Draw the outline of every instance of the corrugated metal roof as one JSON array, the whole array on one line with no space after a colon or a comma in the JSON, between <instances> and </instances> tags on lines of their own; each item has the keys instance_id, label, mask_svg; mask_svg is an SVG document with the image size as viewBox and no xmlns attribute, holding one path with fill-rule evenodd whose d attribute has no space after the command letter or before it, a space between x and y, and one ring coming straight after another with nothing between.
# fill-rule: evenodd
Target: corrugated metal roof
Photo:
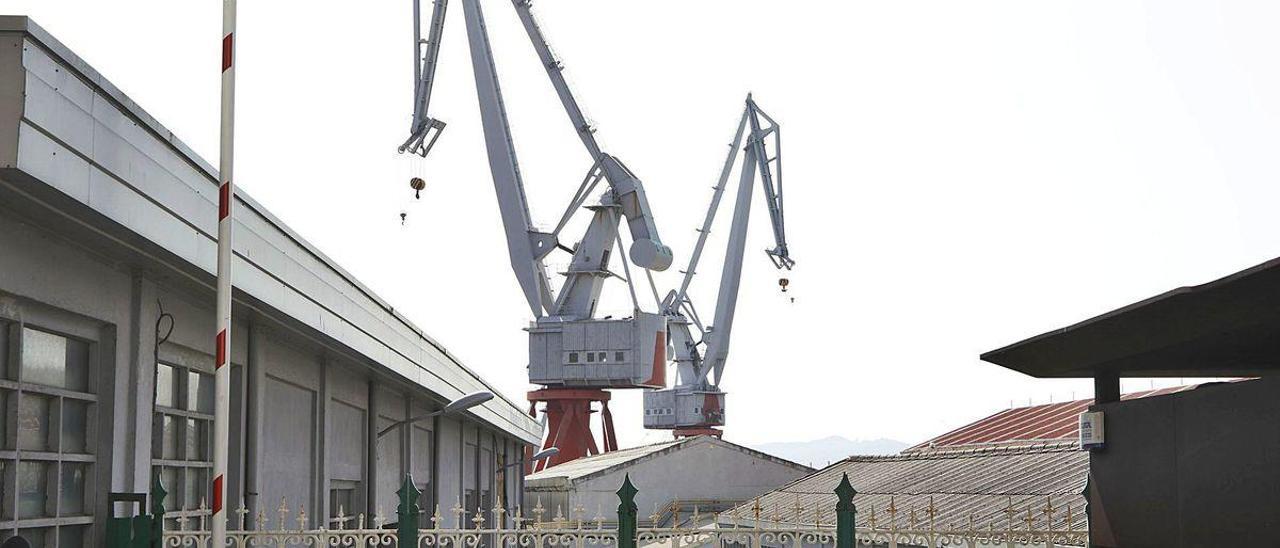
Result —
<instances>
[{"instance_id":1,"label":"corrugated metal roof","mask_svg":"<svg viewBox=\"0 0 1280 548\"><path fill-rule=\"evenodd\" d=\"M1008 409L904 450L903 454L926 450L985 445L999 445L1022 444L1029 442L1075 441L1078 437L1078 416L1094 403L1091 398L1073 401ZM1189 385L1130 393L1121 397L1126 400L1181 392L1193 389L1200 385Z\"/></svg>"},{"instance_id":2,"label":"corrugated metal roof","mask_svg":"<svg viewBox=\"0 0 1280 548\"><path fill-rule=\"evenodd\" d=\"M1061 528L1068 507L1079 517L1085 502L1081 494L1088 474L1088 453L1078 450L1078 415L1092 405L1092 398L1065 402L1016 408L1000 412L907 449L895 456L854 456L736 508L739 519L753 520L758 503L761 520L812 525L816 522L827 524L834 522L835 488L846 472L857 493L858 525L869 525L873 513L879 525L888 524L888 510L892 501L900 525L905 526L914 510L917 523L926 523L931 502L937 527L967 526L970 520L984 528L1024 527L1028 508L1041 525L1047 519L1043 511L1047 503L1058 509L1054 523ZM1123 399L1143 398L1192 390L1199 384L1129 393ZM1072 526L1083 529L1084 521L1079 518Z\"/></svg>"},{"instance_id":3,"label":"corrugated metal roof","mask_svg":"<svg viewBox=\"0 0 1280 548\"><path fill-rule=\"evenodd\" d=\"M1081 493L1087 477L1088 453L1077 450L1074 443L1059 442L1018 447L990 447L957 451L939 451L883 457L851 457L810 476L737 507L736 512L741 519L753 519L756 505L761 508L761 519L789 523L831 525L834 521L835 489L844 473L858 492L854 500L858 509L857 520L859 526L869 525L873 514L881 527L888 523L890 502L897 511L897 522L905 527L913 510L918 523L927 523L927 510L932 502L935 523L939 528L968 524L970 518L981 527L1005 528L1011 523L1023 529L1028 507L1037 523L1043 524L1046 517L1042 511L1047 501L1057 509L1054 523L1060 527L1069 507L1077 518L1085 505ZM1084 528L1083 520L1075 519L1075 527ZM722 516L722 522L733 518Z\"/></svg>"},{"instance_id":4,"label":"corrugated metal roof","mask_svg":"<svg viewBox=\"0 0 1280 548\"><path fill-rule=\"evenodd\" d=\"M581 458L545 469L526 476L526 481L534 481L552 478L566 478L572 480L632 461L675 446L686 442L695 438L686 438L614 451Z\"/></svg>"}]
</instances>

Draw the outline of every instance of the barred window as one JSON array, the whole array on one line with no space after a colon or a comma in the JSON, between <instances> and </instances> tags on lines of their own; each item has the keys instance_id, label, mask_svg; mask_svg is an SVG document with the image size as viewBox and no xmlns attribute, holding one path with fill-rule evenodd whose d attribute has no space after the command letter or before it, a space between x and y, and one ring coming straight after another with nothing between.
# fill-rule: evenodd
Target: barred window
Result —
<instances>
[{"instance_id":1,"label":"barred window","mask_svg":"<svg viewBox=\"0 0 1280 548\"><path fill-rule=\"evenodd\" d=\"M94 342L63 335L28 324L0 321L0 406L4 411L4 419L0 426L0 493L4 494L0 506L0 539L17 533L31 540L35 546L82 546L91 539L95 434L93 422L97 400L94 383L96 346Z\"/></svg>"},{"instance_id":2,"label":"barred window","mask_svg":"<svg viewBox=\"0 0 1280 548\"><path fill-rule=\"evenodd\" d=\"M209 513L198 509L203 504L206 508L210 503L207 498L212 466L211 448L214 406L214 378L212 374L167 363L157 363L152 443L152 457L153 473L158 475L168 492L165 501L166 516L175 518L181 515L190 517Z\"/></svg>"}]
</instances>

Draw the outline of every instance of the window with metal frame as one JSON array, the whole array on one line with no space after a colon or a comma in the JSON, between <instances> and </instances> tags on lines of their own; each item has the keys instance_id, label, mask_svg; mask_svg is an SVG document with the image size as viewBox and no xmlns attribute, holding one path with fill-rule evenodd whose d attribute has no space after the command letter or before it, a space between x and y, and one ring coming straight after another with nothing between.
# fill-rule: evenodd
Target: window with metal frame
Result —
<instances>
[{"instance_id":1,"label":"window with metal frame","mask_svg":"<svg viewBox=\"0 0 1280 548\"><path fill-rule=\"evenodd\" d=\"M211 449L214 406L214 379L213 374L161 361L156 367L156 381L152 428L152 459L153 473L158 475L168 492L165 502L165 516L170 519L208 515L210 502L207 498L212 465L212 453Z\"/></svg>"},{"instance_id":2,"label":"window with metal frame","mask_svg":"<svg viewBox=\"0 0 1280 548\"><path fill-rule=\"evenodd\" d=\"M65 335L24 323L0 320L0 408L4 408L4 420L0 427L0 540L16 534L31 540L34 546L59 547L82 546L92 542L95 459L96 374L98 346L96 342Z\"/></svg>"}]
</instances>

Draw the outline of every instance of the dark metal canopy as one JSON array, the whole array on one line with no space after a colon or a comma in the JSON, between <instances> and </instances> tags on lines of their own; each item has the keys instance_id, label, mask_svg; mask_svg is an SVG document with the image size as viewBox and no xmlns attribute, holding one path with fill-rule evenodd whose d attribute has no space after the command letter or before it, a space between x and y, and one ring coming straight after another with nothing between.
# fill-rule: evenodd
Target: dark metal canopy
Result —
<instances>
[{"instance_id":1,"label":"dark metal canopy","mask_svg":"<svg viewBox=\"0 0 1280 548\"><path fill-rule=\"evenodd\" d=\"M1280 259L1274 259L1260 265L1202 285L1180 288L1052 332L1047 333L980 355L983 360L1037 377L1094 377L1096 373L1151 377L1252 376L1280 369Z\"/></svg>"}]
</instances>

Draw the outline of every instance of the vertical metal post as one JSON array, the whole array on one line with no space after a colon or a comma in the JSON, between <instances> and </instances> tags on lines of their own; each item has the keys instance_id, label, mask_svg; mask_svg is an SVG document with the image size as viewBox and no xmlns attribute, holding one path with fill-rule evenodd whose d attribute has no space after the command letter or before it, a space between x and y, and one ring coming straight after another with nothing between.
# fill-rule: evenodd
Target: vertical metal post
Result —
<instances>
[{"instance_id":1,"label":"vertical metal post","mask_svg":"<svg viewBox=\"0 0 1280 548\"><path fill-rule=\"evenodd\" d=\"M856 506L852 503L857 491L852 487L846 472L835 490L838 499L836 507L837 525L836 548L854 548L856 536Z\"/></svg>"},{"instance_id":2,"label":"vertical metal post","mask_svg":"<svg viewBox=\"0 0 1280 548\"><path fill-rule=\"evenodd\" d=\"M624 483L617 492L620 502L617 511L618 516L617 543L617 548L637 548L637 507L635 501L635 497L638 492L627 474L624 478Z\"/></svg>"},{"instance_id":3,"label":"vertical metal post","mask_svg":"<svg viewBox=\"0 0 1280 548\"><path fill-rule=\"evenodd\" d=\"M230 369L227 365L230 360L232 285L232 212L234 192L232 181L233 166L235 70L233 65L235 48L236 0L223 0L223 15L220 155L219 218L217 249L217 287L215 353L215 398L213 476L211 492L211 546L226 546L225 482L229 455Z\"/></svg>"},{"instance_id":4,"label":"vertical metal post","mask_svg":"<svg viewBox=\"0 0 1280 548\"><path fill-rule=\"evenodd\" d=\"M152 548L161 548L163 544L164 512L164 503L167 493L158 474L153 477L150 495L151 499L150 520L139 518L138 522L145 523L149 522L150 530L148 535L143 535L142 531L134 530L135 539L149 537L149 541L146 545ZM144 508L143 513L149 511Z\"/></svg>"}]
</instances>

